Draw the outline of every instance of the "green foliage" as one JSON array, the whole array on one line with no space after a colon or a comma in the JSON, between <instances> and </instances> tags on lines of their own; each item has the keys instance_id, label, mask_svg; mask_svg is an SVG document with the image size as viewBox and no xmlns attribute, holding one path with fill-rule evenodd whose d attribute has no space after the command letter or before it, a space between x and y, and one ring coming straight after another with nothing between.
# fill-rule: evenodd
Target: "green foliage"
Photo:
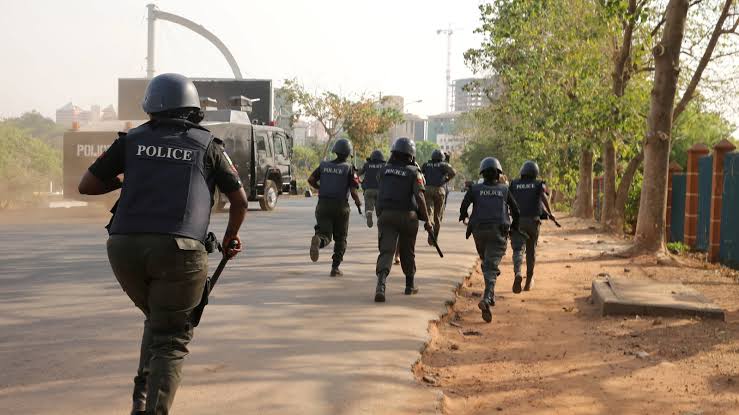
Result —
<instances>
[{"instance_id":1,"label":"green foliage","mask_svg":"<svg viewBox=\"0 0 739 415\"><path fill-rule=\"evenodd\" d=\"M707 111L701 111L699 101L692 101L676 122L673 133L670 158L678 163L685 169L687 165L687 150L697 143L702 143L706 145L710 148L723 139L730 138L732 133L736 127L725 119L718 113Z\"/></svg>"},{"instance_id":2,"label":"green foliage","mask_svg":"<svg viewBox=\"0 0 739 415\"><path fill-rule=\"evenodd\" d=\"M307 187L307 179L315 168L317 168L322 158L321 153L322 149L315 145L309 145L307 146L294 146L293 149L292 163L294 175L299 187L303 188Z\"/></svg>"},{"instance_id":3,"label":"green foliage","mask_svg":"<svg viewBox=\"0 0 739 415\"><path fill-rule=\"evenodd\" d=\"M0 183L0 207L6 206L12 201L32 199L34 192L48 191L50 181L60 183L62 175L61 158L61 152L51 147L43 141L30 136L28 132L17 127L11 122L0 122Z\"/></svg>"},{"instance_id":4,"label":"green foliage","mask_svg":"<svg viewBox=\"0 0 739 415\"><path fill-rule=\"evenodd\" d=\"M416 159L419 165L421 165L431 159L431 155L434 150L439 148L438 144L428 141L416 141Z\"/></svg>"},{"instance_id":5,"label":"green foliage","mask_svg":"<svg viewBox=\"0 0 739 415\"><path fill-rule=\"evenodd\" d=\"M676 254L683 254L688 253L690 249L689 246L681 242L671 242L667 243L667 248L671 253Z\"/></svg>"},{"instance_id":6,"label":"green foliage","mask_svg":"<svg viewBox=\"0 0 739 415\"><path fill-rule=\"evenodd\" d=\"M65 130L64 127L58 125L52 120L43 116L43 115L36 111L23 113L20 117L4 119L4 123L26 131L30 136L49 142L62 136Z\"/></svg>"}]
</instances>

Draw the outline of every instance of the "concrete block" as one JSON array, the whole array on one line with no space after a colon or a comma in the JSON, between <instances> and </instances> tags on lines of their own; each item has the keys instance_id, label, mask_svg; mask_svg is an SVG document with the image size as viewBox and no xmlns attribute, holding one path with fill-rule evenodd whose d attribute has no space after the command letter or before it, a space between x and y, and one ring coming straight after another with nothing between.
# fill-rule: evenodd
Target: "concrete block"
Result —
<instances>
[{"instance_id":1,"label":"concrete block","mask_svg":"<svg viewBox=\"0 0 739 415\"><path fill-rule=\"evenodd\" d=\"M725 311L695 290L680 283L662 283L644 279L636 279L620 277L595 278L592 285L592 300L600 309L602 315L630 315L676 317L697 317L725 320Z\"/></svg>"}]
</instances>

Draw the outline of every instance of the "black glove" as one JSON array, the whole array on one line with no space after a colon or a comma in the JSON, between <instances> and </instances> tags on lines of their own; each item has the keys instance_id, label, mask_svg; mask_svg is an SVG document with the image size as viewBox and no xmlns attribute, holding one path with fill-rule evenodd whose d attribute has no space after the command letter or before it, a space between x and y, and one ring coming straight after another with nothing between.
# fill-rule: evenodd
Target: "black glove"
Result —
<instances>
[{"instance_id":1,"label":"black glove","mask_svg":"<svg viewBox=\"0 0 739 415\"><path fill-rule=\"evenodd\" d=\"M362 215L362 211L361 204L357 204L356 206L360 215Z\"/></svg>"},{"instance_id":2,"label":"black glove","mask_svg":"<svg viewBox=\"0 0 739 415\"><path fill-rule=\"evenodd\" d=\"M464 214L460 214L459 218L459 222L464 222L464 220L468 218L468 215Z\"/></svg>"}]
</instances>

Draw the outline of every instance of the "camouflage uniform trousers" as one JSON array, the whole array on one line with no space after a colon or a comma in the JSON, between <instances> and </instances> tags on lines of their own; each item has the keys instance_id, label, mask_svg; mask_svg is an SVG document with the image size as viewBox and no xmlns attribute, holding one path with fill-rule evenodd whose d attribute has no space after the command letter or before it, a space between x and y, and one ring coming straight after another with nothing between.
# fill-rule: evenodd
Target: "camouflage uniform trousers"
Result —
<instances>
[{"instance_id":1,"label":"camouflage uniform trousers","mask_svg":"<svg viewBox=\"0 0 739 415\"><path fill-rule=\"evenodd\" d=\"M189 353L187 347L193 336L193 328L190 321L190 314L200 301L207 273L207 254L202 243L192 239L156 234L131 234L127 235L111 235L107 242L108 257L114 273L122 288L133 302L145 315L144 329L142 338L138 371L134 380L133 411L147 410L147 414L165 415L169 412L182 377L182 367L185 356Z\"/></svg>"},{"instance_id":2,"label":"camouflage uniform trousers","mask_svg":"<svg viewBox=\"0 0 739 415\"><path fill-rule=\"evenodd\" d=\"M527 234L530 238L526 239L522 234L514 231L511 236L511 243L513 254L514 276L522 276L521 271L524 253L526 257L526 276L530 278L533 277L536 259L536 247L538 242L539 232L541 222L538 217L521 217L519 220L519 229Z\"/></svg>"},{"instance_id":3,"label":"camouflage uniform trousers","mask_svg":"<svg viewBox=\"0 0 739 415\"><path fill-rule=\"evenodd\" d=\"M437 240L439 235L441 224L443 220L445 206L446 192L445 188L435 186L427 185L425 192L425 199L429 212L429 216L434 227L434 233Z\"/></svg>"}]
</instances>

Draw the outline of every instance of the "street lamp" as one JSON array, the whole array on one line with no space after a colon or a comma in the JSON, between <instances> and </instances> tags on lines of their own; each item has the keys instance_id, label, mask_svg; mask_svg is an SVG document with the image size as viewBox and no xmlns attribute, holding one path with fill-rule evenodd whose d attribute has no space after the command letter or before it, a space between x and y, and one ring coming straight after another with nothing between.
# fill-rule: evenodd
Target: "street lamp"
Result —
<instances>
[{"instance_id":1,"label":"street lamp","mask_svg":"<svg viewBox=\"0 0 739 415\"><path fill-rule=\"evenodd\" d=\"M405 110L408 106L419 103L421 103L424 101L421 99L414 101L404 104L403 109L404 113L405 111Z\"/></svg>"}]
</instances>

